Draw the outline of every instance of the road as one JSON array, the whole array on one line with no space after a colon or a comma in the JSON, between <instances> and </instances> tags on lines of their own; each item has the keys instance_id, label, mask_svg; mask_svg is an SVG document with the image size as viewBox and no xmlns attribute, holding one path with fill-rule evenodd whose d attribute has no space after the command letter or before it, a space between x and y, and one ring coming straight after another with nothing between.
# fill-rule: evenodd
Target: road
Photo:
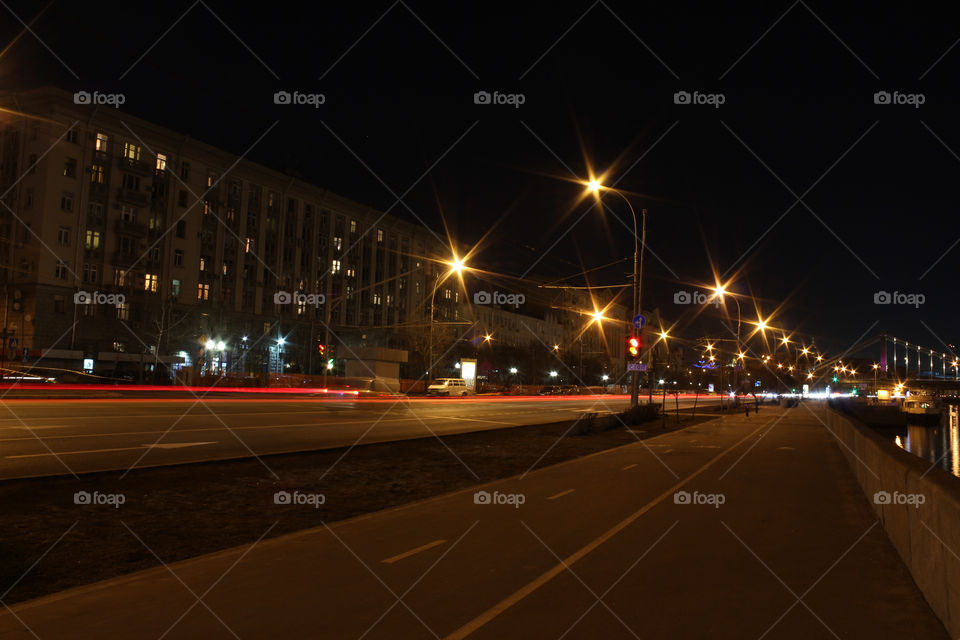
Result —
<instances>
[{"instance_id":1,"label":"road","mask_svg":"<svg viewBox=\"0 0 960 640\"><path fill-rule=\"evenodd\" d=\"M413 399L270 399L204 398L201 403L195 399L9 400L0 403L0 479L82 473L340 447L576 419L584 413L618 411L629 405L627 396L513 397L480 396L463 398ZM697 400L700 406L716 405L717 397ZM692 406L694 400L682 397L680 407ZM668 409L676 404L668 398Z\"/></svg>"},{"instance_id":2,"label":"road","mask_svg":"<svg viewBox=\"0 0 960 640\"><path fill-rule=\"evenodd\" d=\"M0 614L0 636L6 639L181 638L491 638L797 638L947 638L883 531L836 442L811 408L788 409L768 408L753 416L733 415L526 474L409 505L164 566L15 605ZM267 490L249 499L270 500Z\"/></svg>"}]
</instances>

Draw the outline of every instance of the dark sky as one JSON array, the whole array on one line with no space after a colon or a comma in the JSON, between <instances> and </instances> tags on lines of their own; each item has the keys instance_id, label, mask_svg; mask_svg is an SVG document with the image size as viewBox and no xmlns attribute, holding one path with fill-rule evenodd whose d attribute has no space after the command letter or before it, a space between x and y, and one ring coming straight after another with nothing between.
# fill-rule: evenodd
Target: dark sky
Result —
<instances>
[{"instance_id":1,"label":"dark sky","mask_svg":"<svg viewBox=\"0 0 960 640\"><path fill-rule=\"evenodd\" d=\"M63 64L28 32L0 58L0 85L6 91L53 83L63 88L123 92L124 110L241 154L275 122L279 122L249 153L249 158L278 169L294 169L307 180L392 213L442 229L441 215L458 241L471 246L490 231L474 263L508 273L565 276L630 255L632 244L625 205L613 195L605 195L606 216L578 198L583 190L563 179L605 170L638 208L648 208L648 247L662 262L648 254L644 302L683 324L693 316L689 307L673 304L674 295L735 266L734 290L755 296L764 315L780 308L772 323L836 351L881 330L937 348L956 340L952 279L957 270L960 247L945 254L960 236L954 186L960 170L960 129L957 118L960 31L942 6L861 3L839 10L831 3L767 3L756 11L718 4L605 2L561 3L260 3L249 7L213 0L205 3L52 3L31 27ZM275 90L323 93L327 102L319 108L272 104ZM478 91L524 94L524 105L474 105L473 94ZM880 291L924 294L924 305L875 305L874 293ZM723 94L722 106L673 104L676 91ZM923 94L922 106L873 104L876 91ZM715 312L709 311L683 334L719 333ZM0 9L3 42L11 42L23 28L13 15ZM623 282L628 264L595 273L594 282ZM9 4L24 22L38 15L36 2ZM754 319L753 303L743 298L744 318ZM399 205L394 201L420 179Z\"/></svg>"}]
</instances>

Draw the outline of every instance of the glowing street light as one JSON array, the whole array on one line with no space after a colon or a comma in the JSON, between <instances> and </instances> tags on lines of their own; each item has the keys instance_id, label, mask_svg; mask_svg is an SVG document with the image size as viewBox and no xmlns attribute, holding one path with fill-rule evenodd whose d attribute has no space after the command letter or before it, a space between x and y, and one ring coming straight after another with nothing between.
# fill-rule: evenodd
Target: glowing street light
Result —
<instances>
[{"instance_id":1,"label":"glowing street light","mask_svg":"<svg viewBox=\"0 0 960 640\"><path fill-rule=\"evenodd\" d=\"M509 370L510 373L515 375L516 374L518 373L518 369L515 367L511 367Z\"/></svg>"},{"instance_id":2,"label":"glowing street light","mask_svg":"<svg viewBox=\"0 0 960 640\"><path fill-rule=\"evenodd\" d=\"M216 343L211 339L206 341L205 346L207 350L211 350L211 351L215 349Z\"/></svg>"},{"instance_id":3,"label":"glowing street light","mask_svg":"<svg viewBox=\"0 0 960 640\"><path fill-rule=\"evenodd\" d=\"M601 204L602 192L610 192L620 197L626 204L632 215L634 244L632 280L633 298L633 317L637 316L642 311L641 300L643 269L642 259L643 255L642 251L646 244L646 209L642 209L642 226L638 224L638 217L628 197L618 190L611 187L605 187L597 178L591 178L586 184L587 189L596 195L597 203ZM639 374L636 370L631 373L630 394L630 407L638 407L638 394Z\"/></svg>"},{"instance_id":4,"label":"glowing street light","mask_svg":"<svg viewBox=\"0 0 960 640\"><path fill-rule=\"evenodd\" d=\"M549 376L552 378L556 378L558 376L558 372L554 370L553 370L549 372Z\"/></svg>"}]
</instances>

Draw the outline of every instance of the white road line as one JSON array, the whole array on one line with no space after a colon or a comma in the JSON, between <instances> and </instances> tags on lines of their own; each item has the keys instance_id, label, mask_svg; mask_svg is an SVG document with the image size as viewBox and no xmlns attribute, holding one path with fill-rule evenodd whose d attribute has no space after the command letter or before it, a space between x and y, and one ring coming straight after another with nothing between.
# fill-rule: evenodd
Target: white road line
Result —
<instances>
[{"instance_id":1,"label":"white road line","mask_svg":"<svg viewBox=\"0 0 960 640\"><path fill-rule=\"evenodd\" d=\"M626 466L621 469L623 470L627 470L635 467L638 465L635 463Z\"/></svg>"},{"instance_id":2,"label":"white road line","mask_svg":"<svg viewBox=\"0 0 960 640\"><path fill-rule=\"evenodd\" d=\"M564 491L554 495L547 498L549 500L553 500L564 496L574 492L577 489L570 489L565 491Z\"/></svg>"},{"instance_id":3,"label":"white road line","mask_svg":"<svg viewBox=\"0 0 960 640\"><path fill-rule=\"evenodd\" d=\"M384 563L391 564L434 547L444 544L447 540L439 539L408 551L399 554L385 559L380 562Z\"/></svg>"},{"instance_id":4,"label":"white road line","mask_svg":"<svg viewBox=\"0 0 960 640\"><path fill-rule=\"evenodd\" d=\"M57 456L111 452L150 449L172 449L213 444L218 444L218 442L191 442L187 443L146 444L136 447L131 447L73 451L51 452L5 456L6 459L12 459L29 458L51 456Z\"/></svg>"},{"instance_id":5,"label":"white road line","mask_svg":"<svg viewBox=\"0 0 960 640\"><path fill-rule=\"evenodd\" d=\"M573 565L616 535L621 531L696 477L702 474L728 453L738 447L756 434L773 421L771 419L720 453L698 469L678 482L642 507L544 573L484 611L445 637L444 640L463 640L560 574L570 570Z\"/></svg>"}]
</instances>

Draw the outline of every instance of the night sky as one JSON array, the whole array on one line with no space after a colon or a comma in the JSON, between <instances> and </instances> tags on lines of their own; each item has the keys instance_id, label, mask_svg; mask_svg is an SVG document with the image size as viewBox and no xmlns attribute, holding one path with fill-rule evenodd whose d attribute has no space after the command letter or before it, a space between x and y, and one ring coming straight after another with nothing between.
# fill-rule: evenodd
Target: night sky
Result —
<instances>
[{"instance_id":1,"label":"night sky","mask_svg":"<svg viewBox=\"0 0 960 640\"><path fill-rule=\"evenodd\" d=\"M648 208L648 253L643 306L658 306L683 337L722 333L714 310L699 316L672 302L675 292L713 281L712 272L736 277L730 289L754 296L765 316L779 308L771 323L834 352L880 330L942 350L956 339L952 279L960 260L954 184L960 172L960 128L956 119L960 32L943 6L859 4L839 11L832 3L767 3L756 11L721 5L608 3L261 3L249 7L212 0L206 3L52 3L31 27L68 68L27 32L0 57L0 87L9 91L51 84L71 90L121 91L127 97L123 110L239 154L279 122L249 153L249 158L391 213L442 230L444 219L455 240L470 247L487 235L471 262L496 272L557 278L608 263L631 252L630 217L622 200L608 193L604 216L571 180L596 171L629 195L636 209ZM275 90L323 93L327 101L320 108L273 104ZM923 293L923 306L874 305L874 292ZM522 106L473 104L476 91L524 94ZM722 106L674 104L676 91L723 94ZM923 95L923 105L873 104L877 92ZM24 28L10 12L0 8L3 43L11 42ZM591 273L593 283L624 282L629 264ZM18 18L28 22L41 11L36 3L9 3ZM754 319L753 303L743 298L744 319Z\"/></svg>"}]
</instances>

